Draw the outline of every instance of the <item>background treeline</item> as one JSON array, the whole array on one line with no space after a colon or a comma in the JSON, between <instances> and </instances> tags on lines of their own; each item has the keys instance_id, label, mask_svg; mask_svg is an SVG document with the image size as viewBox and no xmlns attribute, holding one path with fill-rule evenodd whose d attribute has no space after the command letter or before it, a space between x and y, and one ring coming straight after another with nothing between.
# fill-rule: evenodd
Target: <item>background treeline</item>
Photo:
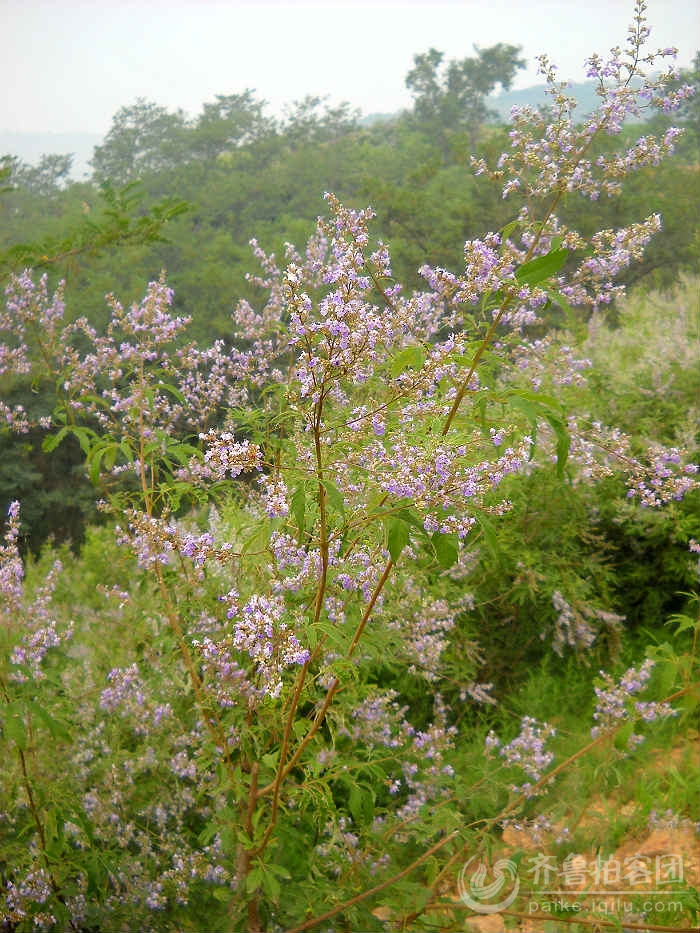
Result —
<instances>
[{"instance_id":1,"label":"background treeline","mask_svg":"<svg viewBox=\"0 0 700 933\"><path fill-rule=\"evenodd\" d=\"M463 242L512 221L514 206L490 183L474 176L471 155L484 156L492 164L508 144L508 129L490 109L489 93L509 87L523 62L518 47L499 44L462 60L446 62L436 49L417 56L405 82L414 95L414 108L387 118L364 120L348 105L332 107L317 96L291 104L282 120L271 117L253 91L218 96L193 119L142 99L119 110L102 145L95 148L89 182L71 181L71 156L51 154L32 167L9 155L4 160L4 188L0 201L0 275L30 267L48 273L51 286L66 278L70 317L84 316L99 329L107 320L106 292L114 292L124 304L141 297L145 283L165 269L176 296L176 312L193 318L192 334L202 342L230 338L229 315L237 299L259 297L245 275L254 267L249 242L254 236L266 250L283 255L285 242L303 243L323 205L321 194L328 189L348 204L375 208L379 233L391 245L394 275L408 287L422 287L417 270L422 263L460 269ZM629 124L624 131L629 142L679 122L686 128L675 159L638 172L628 182L622 197L591 205L575 193L559 207L564 222L582 231L627 225L655 211L663 214L664 231L648 249L644 262L630 269L626 281L664 289L697 266L700 223L699 102L696 95L673 120L656 112L645 125ZM77 450L67 443L48 459L41 450L41 431L22 436L0 436L0 505L19 497L31 546L36 549L49 536L80 542L94 494L83 477ZM3 386L8 403L25 405L30 413L44 388L16 383ZM700 54L691 69L678 79L699 86Z\"/></svg>"}]
</instances>

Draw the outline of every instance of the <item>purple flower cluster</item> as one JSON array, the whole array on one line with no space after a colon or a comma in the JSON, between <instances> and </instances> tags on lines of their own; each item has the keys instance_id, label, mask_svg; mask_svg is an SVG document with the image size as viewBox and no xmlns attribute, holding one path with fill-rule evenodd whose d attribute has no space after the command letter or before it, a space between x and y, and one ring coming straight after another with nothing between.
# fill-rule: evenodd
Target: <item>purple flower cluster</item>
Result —
<instances>
[{"instance_id":1,"label":"purple flower cluster","mask_svg":"<svg viewBox=\"0 0 700 933\"><path fill-rule=\"evenodd\" d=\"M45 377L60 381L64 405L71 411L71 418L90 416L106 431L149 440L177 425L201 431L220 407L247 403L250 384L261 385L273 375L251 351L227 350L222 340L203 350L181 343L189 319L171 315L173 293L163 278L149 284L144 299L126 310L113 295L106 296L112 315L105 334L101 335L82 317L70 324L64 324L63 284L52 298L48 296L45 276L37 284L29 272L11 278L7 291L6 309L0 312L0 331L7 331L7 340L0 343L0 372ZM0 404L0 417L14 431L26 431L31 425L21 406L10 407L4 402ZM144 465L134 460L115 466L116 471L144 469ZM50 415L38 420L43 427L51 426Z\"/></svg>"},{"instance_id":2,"label":"purple flower cluster","mask_svg":"<svg viewBox=\"0 0 700 933\"><path fill-rule=\"evenodd\" d=\"M453 749L457 732L456 727L447 725L446 710L439 692L434 699L434 721L424 730L416 730L412 738L408 760L402 764L402 787L408 792L405 801L398 810L396 816L401 821L414 821L428 803L453 794L454 769L446 760L448 753Z\"/></svg>"},{"instance_id":3,"label":"purple flower cluster","mask_svg":"<svg viewBox=\"0 0 700 933\"><path fill-rule=\"evenodd\" d=\"M210 560L223 563L229 560L232 554L231 545L227 543L217 546L211 532L196 534L181 528L176 523L165 518L157 518L132 509L127 509L124 514L129 520L128 529L124 530L121 526L116 526L117 543L130 548L137 558L139 565L144 568L152 567L156 564L167 566L177 557L190 559L196 568L201 569Z\"/></svg>"},{"instance_id":4,"label":"purple flower cluster","mask_svg":"<svg viewBox=\"0 0 700 933\"><path fill-rule=\"evenodd\" d=\"M508 766L514 766L523 770L531 780L519 786L513 784L510 789L515 793L531 797L543 793L533 789L533 784L539 781L554 759L554 754L550 751L545 750L546 741L556 735L555 729L547 723L540 724L532 717L523 717L520 734L507 745L503 745L493 731L489 732L484 743L488 754L492 749L498 749L500 755Z\"/></svg>"},{"instance_id":5,"label":"purple flower cluster","mask_svg":"<svg viewBox=\"0 0 700 933\"><path fill-rule=\"evenodd\" d=\"M456 616L470 605L470 597L466 595L450 603L445 599L433 599L412 581L408 580L396 589L400 590L389 603L390 609L382 612L381 621L386 623L388 629L396 632L398 639L396 649L399 657L408 661L408 672L417 674L429 681L436 681L440 675L442 654L449 645L450 634L455 625Z\"/></svg>"},{"instance_id":6,"label":"purple flower cluster","mask_svg":"<svg viewBox=\"0 0 700 933\"><path fill-rule=\"evenodd\" d=\"M310 277L308 269L291 263L285 272L283 291L290 317L290 343L300 351L295 373L301 397L317 402L328 389L343 376L358 384L367 380L376 362L384 359L387 347L410 329L411 322L404 304L392 300L398 296L398 289L392 285L384 291L386 306L381 308L366 300L375 280L390 276L387 251L382 245L368 257L363 254L368 242L367 224L372 215L371 210L353 211L343 207L333 195L326 194L333 218L321 228L328 241L328 254L323 266ZM318 275L331 290L320 300L316 309L306 289Z\"/></svg>"},{"instance_id":7,"label":"purple flower cluster","mask_svg":"<svg viewBox=\"0 0 700 933\"><path fill-rule=\"evenodd\" d=\"M547 390L552 387L573 386L580 387L586 385L586 378L582 373L593 365L590 359L578 357L573 348L565 344L560 344L551 334L543 338L534 340L524 340L513 348L512 359L516 369L526 377L530 386L534 391Z\"/></svg>"},{"instance_id":8,"label":"purple flower cluster","mask_svg":"<svg viewBox=\"0 0 700 933\"><path fill-rule=\"evenodd\" d=\"M563 276L558 283L561 293L571 304L588 306L595 311L600 305L610 304L612 300L624 294L624 286L613 284L613 279L626 269L634 261L641 261L646 247L654 235L661 230L662 222L660 214L652 214L643 221L617 230L606 229L593 235L590 242L594 254L584 259L566 280Z\"/></svg>"},{"instance_id":9,"label":"purple flower cluster","mask_svg":"<svg viewBox=\"0 0 700 933\"><path fill-rule=\"evenodd\" d=\"M678 447L666 447L657 443L651 445L641 457L635 456L632 449L632 439L617 428L609 428L597 421L592 421L584 426L582 417L569 416L567 425L571 441L569 452L569 463L577 465L580 479L588 481L611 475L616 472L622 474L628 487L627 498L643 507L659 508L673 501L680 501L686 495L700 487L698 476L700 468L697 464L687 462L687 451Z\"/></svg>"},{"instance_id":10,"label":"purple flower cluster","mask_svg":"<svg viewBox=\"0 0 700 933\"><path fill-rule=\"evenodd\" d=\"M241 667L237 658L232 636L228 635L215 641L209 637L194 640L193 645L199 653L202 663L202 673L203 681L214 698L218 706L224 709L252 705L265 692L251 684L245 669Z\"/></svg>"},{"instance_id":11,"label":"purple flower cluster","mask_svg":"<svg viewBox=\"0 0 700 933\"><path fill-rule=\"evenodd\" d=\"M683 463L684 452L678 448L666 448L656 443L650 447L647 453L648 466L635 461L630 472L630 487L627 494L629 499L637 499L643 507L658 508L671 501L679 501L688 493L700 487L700 482L697 477L700 468L694 463Z\"/></svg>"},{"instance_id":12,"label":"purple flower cluster","mask_svg":"<svg viewBox=\"0 0 700 933\"><path fill-rule=\"evenodd\" d=\"M644 2L637 0L638 27L628 37L627 48L613 48L606 62L597 54L587 60L588 76L597 78L600 104L597 110L580 122L575 117L576 99L566 93L567 85L557 80L556 69L547 56L539 56L539 72L545 79L553 117L530 107L512 109L511 150L502 155L492 177L502 182L504 198L514 191L526 193L528 198L541 197L559 191L578 191L595 201L601 194L610 195L618 192L617 179L631 171L653 163L670 153L678 131L664 134L660 141L648 136L633 145L624 155L592 162L588 156L591 140L602 131L611 136L619 134L627 116L639 117L644 108L653 107L669 112L677 109L693 90L687 86L674 90L668 89L675 78L675 70L672 66L650 78L644 68L675 55L675 49L664 49L645 54L644 49L650 32L644 24ZM476 159L478 172L489 171L484 163Z\"/></svg>"},{"instance_id":13,"label":"purple flower cluster","mask_svg":"<svg viewBox=\"0 0 700 933\"><path fill-rule=\"evenodd\" d=\"M227 618L234 620L231 644L238 651L246 652L255 664L255 671L259 678L262 691L273 698L279 697L282 687L282 671L290 665L302 665L307 662L310 656L308 649L304 649L284 619L285 609L283 598L277 596L267 597L253 594L242 608L238 601L238 593L231 591L220 599L227 605Z\"/></svg>"},{"instance_id":14,"label":"purple flower cluster","mask_svg":"<svg viewBox=\"0 0 700 933\"><path fill-rule=\"evenodd\" d=\"M280 475L270 476L265 475L259 478L258 482L262 489L265 503L265 510L267 515L272 518L284 517L289 513L288 492L287 487L283 479Z\"/></svg>"},{"instance_id":15,"label":"purple flower cluster","mask_svg":"<svg viewBox=\"0 0 700 933\"><path fill-rule=\"evenodd\" d=\"M48 911L35 909L48 901L52 894L50 879L44 868L36 866L25 874L20 880L8 880L5 887L4 898L6 909L4 920L7 924L17 925L30 918L34 927L38 929L51 927L57 922L54 915Z\"/></svg>"},{"instance_id":16,"label":"purple flower cluster","mask_svg":"<svg viewBox=\"0 0 700 933\"><path fill-rule=\"evenodd\" d=\"M132 727L135 734L141 736L148 735L172 715L172 710L169 703L161 704L154 703L137 665L135 663L126 668L114 668L107 675L109 686L102 691L100 697L100 708L109 714L117 714Z\"/></svg>"},{"instance_id":17,"label":"purple flower cluster","mask_svg":"<svg viewBox=\"0 0 700 933\"><path fill-rule=\"evenodd\" d=\"M9 627L18 616L22 602L24 590L23 586L24 570L18 547L18 541L20 525L20 503L13 500L8 509L8 524L4 538L4 543L0 544L0 593L2 597L0 604L0 611L5 626Z\"/></svg>"},{"instance_id":18,"label":"purple flower cluster","mask_svg":"<svg viewBox=\"0 0 700 933\"><path fill-rule=\"evenodd\" d=\"M595 689L597 701L593 717L596 724L591 730L591 734L594 738L603 733L614 729L623 722L639 720L647 723L671 716L676 716L677 712L668 703L639 701L632 698L646 689L655 664L654 660L648 659L637 669L631 667L623 675L617 684L609 674L600 671L601 683ZM629 747L633 747L643 740L642 736L631 735Z\"/></svg>"},{"instance_id":19,"label":"purple flower cluster","mask_svg":"<svg viewBox=\"0 0 700 933\"><path fill-rule=\"evenodd\" d=\"M645 24L644 0L637 0L636 23L624 50L614 47L607 62L597 55L588 60L588 74L598 79L599 108L580 122L575 116L576 100L567 93L567 85L557 80L555 67L546 56L539 57L540 71L546 81L550 109L513 108L509 151L503 153L492 171L483 159L472 159L477 174L485 174L502 185L504 199L514 192L527 198L528 207L519 219L526 228L533 228L537 221L532 207L546 197L554 204L566 193L579 192L592 200L617 194L621 189L620 181L631 172L657 163L671 154L680 131L672 127L659 138L644 135L625 151L591 160L590 147L599 134L618 135L627 116L639 117L644 108L657 108L667 112L675 110L693 93L689 86L671 90L676 74L673 65L659 73L657 64L675 53L671 48L645 53L649 32ZM620 231L603 231L590 241L592 255L583 260L570 277L561 277L560 289L570 303L596 307L609 302L624 289L612 285L612 278L640 256L644 246L661 225L658 214ZM548 214L547 226L536 234L540 241L558 231L566 248L579 249L587 244L578 233L559 226L556 216ZM657 65L653 78L646 68Z\"/></svg>"},{"instance_id":20,"label":"purple flower cluster","mask_svg":"<svg viewBox=\"0 0 700 933\"><path fill-rule=\"evenodd\" d=\"M564 650L567 646L578 653L588 651L595 641L598 634L592 623L597 622L605 626L608 631L618 630L624 621L624 616L587 606L580 608L574 608L566 600L559 591L555 591L552 596L552 602L555 609L558 613L554 628L554 636L552 642L552 648L560 657L564 655ZM545 637L544 632L540 638Z\"/></svg>"},{"instance_id":21,"label":"purple flower cluster","mask_svg":"<svg viewBox=\"0 0 700 933\"><path fill-rule=\"evenodd\" d=\"M286 591L296 592L316 578L321 565L319 549L300 546L296 539L287 533L274 531L271 536L269 546L274 559L275 573L275 579L272 585L275 593Z\"/></svg>"},{"instance_id":22,"label":"purple flower cluster","mask_svg":"<svg viewBox=\"0 0 700 933\"><path fill-rule=\"evenodd\" d=\"M532 441L525 437L517 448L507 447L495 461L485 460L474 464L472 448L465 445L450 446L446 443L431 446L411 444L407 439L394 435L390 446L376 442L362 451L363 463L379 481L379 487L383 492L400 499L411 499L417 509L425 515L424 526L428 532L455 533L461 538L465 538L475 523L475 518L464 510L483 506L488 495L498 488L507 476L516 474L526 467Z\"/></svg>"},{"instance_id":23,"label":"purple flower cluster","mask_svg":"<svg viewBox=\"0 0 700 933\"><path fill-rule=\"evenodd\" d=\"M360 592L365 602L369 602L380 575L381 569L375 555L369 547L358 547L343 561L342 566L333 578L333 582L343 593L352 592ZM378 610L383 604L385 594L381 594L376 604ZM337 563L337 558L333 563Z\"/></svg>"},{"instance_id":24,"label":"purple flower cluster","mask_svg":"<svg viewBox=\"0 0 700 933\"><path fill-rule=\"evenodd\" d=\"M60 631L57 627L57 621L52 617L51 602L62 567L61 562L56 560L41 584L31 598L25 593L24 570L18 547L20 523L20 507L16 501L10 504L8 511L8 525L4 538L4 543L0 545L0 621L15 643L11 649L9 659L14 668L8 676L16 683L44 680L45 676L42 665L50 649L55 648L72 637L73 627L72 621Z\"/></svg>"},{"instance_id":25,"label":"purple flower cluster","mask_svg":"<svg viewBox=\"0 0 700 933\"><path fill-rule=\"evenodd\" d=\"M200 434L200 439L206 442L206 447L204 455L204 469L200 468L196 461L190 465L191 471L197 469L198 473L214 480L223 480L227 478L234 478L245 472L262 469L262 454L259 447L247 440L236 442L232 433L227 431L220 433L212 429L210 432Z\"/></svg>"},{"instance_id":26,"label":"purple flower cluster","mask_svg":"<svg viewBox=\"0 0 700 933\"><path fill-rule=\"evenodd\" d=\"M398 695L396 691L391 690L369 696L352 710L352 726L342 727L339 734L349 736L354 743L360 742L370 749L378 746L388 748L400 748L414 735L414 728L403 718L408 708L399 706L396 699Z\"/></svg>"},{"instance_id":27,"label":"purple flower cluster","mask_svg":"<svg viewBox=\"0 0 700 933\"><path fill-rule=\"evenodd\" d=\"M51 298L48 293L48 275L44 275L38 282L34 282L29 271L25 270L20 276L11 276L5 291L7 308L0 310L0 331L7 331L11 336L14 345L0 344L0 376L8 373L18 375L31 373L33 362L42 355L52 360L60 344L59 328L63 323L65 311L64 294L65 282L61 282Z\"/></svg>"}]
</instances>

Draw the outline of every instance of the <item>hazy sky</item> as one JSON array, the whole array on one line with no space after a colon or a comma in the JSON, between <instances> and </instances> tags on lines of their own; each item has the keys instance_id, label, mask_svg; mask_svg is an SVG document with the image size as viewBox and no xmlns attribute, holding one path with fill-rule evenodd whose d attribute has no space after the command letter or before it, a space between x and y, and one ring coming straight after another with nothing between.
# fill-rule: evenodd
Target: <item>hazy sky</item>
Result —
<instances>
[{"instance_id":1,"label":"hazy sky","mask_svg":"<svg viewBox=\"0 0 700 933\"><path fill-rule=\"evenodd\" d=\"M457 59L473 54L473 44L485 47L500 41L522 45L530 67L518 76L516 88L537 83L533 57L544 51L559 64L561 78L582 80L584 57L624 42L634 7L633 0L333 0L25 0L0 0L0 32L2 36L0 130L106 133L114 113L140 96L193 116L217 94L237 93L250 86L278 114L284 105L307 94L330 95L332 101L348 100L364 112L393 112L411 103L403 83L414 54L434 47ZM653 46L678 46L680 65L688 65L700 43L700 5L697 0L647 0Z\"/></svg>"}]
</instances>

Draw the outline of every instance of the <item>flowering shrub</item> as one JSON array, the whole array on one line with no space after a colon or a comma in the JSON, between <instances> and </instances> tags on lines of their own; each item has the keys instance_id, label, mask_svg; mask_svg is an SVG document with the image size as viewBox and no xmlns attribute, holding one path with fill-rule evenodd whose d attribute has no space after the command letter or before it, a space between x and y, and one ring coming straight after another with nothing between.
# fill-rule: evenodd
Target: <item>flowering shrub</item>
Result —
<instances>
[{"instance_id":1,"label":"flowering shrub","mask_svg":"<svg viewBox=\"0 0 700 933\"><path fill-rule=\"evenodd\" d=\"M642 2L625 48L588 64L600 83L601 108L580 126L548 60L541 61L554 113L515 112L510 150L495 169L477 166L527 203L511 225L465 244L462 273L424 266L425 291L406 294L393 279L388 246L371 241L372 210L352 210L327 193L328 217L320 220L303 253L289 244L284 268L253 242L262 272L252 280L266 294L258 311L244 301L234 311L232 341L201 349L186 341L187 320L172 315L173 294L163 276L128 310L110 295L111 322L101 335L83 319L65 323L63 287L53 295L27 271L8 286L1 371L57 383L57 405L42 418L47 453L74 434L85 453L86 467L117 533L109 552L121 575L103 590L108 609L83 611L72 628L51 618L51 595L60 566L32 598L25 593L17 542L19 506L12 504L0 564L3 603L2 718L9 765L7 830L23 841L1 865L5 924L13 928L186 929L205 916L211 929L309 929L340 913L352 927L377 923L366 907L383 890L397 924L419 927L458 860L482 844L485 828L547 793L555 753L543 746L557 731L528 717L510 743L488 735L508 771L508 797L476 831L466 832L468 795L455 799L458 716L443 695L457 679L459 699L477 709L495 704L482 647L464 634L473 599L465 590L478 543L493 542L519 482L551 468L583 485L613 473L623 478L631 503L657 510L697 488L696 468L678 446L636 450L634 438L573 412L553 392L583 385L590 363L555 335L532 340L526 328L544 323L550 302L594 311L621 293L613 277L638 257L662 223L656 214L623 230L601 230L588 240L558 221L555 208L566 195L614 196L627 173L671 154L675 132L590 162L592 140L618 134L625 116L643 106L673 110L688 90L669 91L672 68L650 80L644 72L671 53L647 53ZM603 606L577 608L569 595L553 590L554 651L587 653L601 628L618 629L623 619ZM632 670L617 687L607 675L597 695L594 744L626 720ZM81 648L105 625L120 644L119 664L100 665ZM416 694L431 686L429 702L406 704L386 672L395 668ZM646 722L673 711L665 702L636 702L636 716ZM9 430L27 430L26 411L0 408ZM403 879L431 861L422 883L407 889ZM57 786L45 782L52 754L60 764Z\"/></svg>"}]
</instances>

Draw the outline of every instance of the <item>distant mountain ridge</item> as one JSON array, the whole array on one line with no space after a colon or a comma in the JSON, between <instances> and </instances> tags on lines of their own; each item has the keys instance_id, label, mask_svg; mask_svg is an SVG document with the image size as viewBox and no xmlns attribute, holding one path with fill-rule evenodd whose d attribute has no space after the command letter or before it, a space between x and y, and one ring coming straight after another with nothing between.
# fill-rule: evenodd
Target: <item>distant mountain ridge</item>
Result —
<instances>
[{"instance_id":1,"label":"distant mountain ridge","mask_svg":"<svg viewBox=\"0 0 700 933\"><path fill-rule=\"evenodd\" d=\"M11 155L19 157L22 162L33 165L37 164L43 155L56 154L64 155L70 153L74 154L71 176L74 180L81 180L90 175L89 161L92 157L94 147L102 143L103 135L95 133L65 133L19 132L0 129L0 155Z\"/></svg>"},{"instance_id":2,"label":"distant mountain ridge","mask_svg":"<svg viewBox=\"0 0 700 933\"><path fill-rule=\"evenodd\" d=\"M49 133L33 132L29 133L0 130L0 156L7 154L17 156L25 163L36 164L44 154L74 154L73 167L71 175L74 180L83 180L90 176L90 163L94 147L101 144L103 137L95 133ZM546 103L545 85L541 84L518 90L504 91L489 97L487 103L505 123L509 122L512 106L535 106ZM582 117L594 110L598 106L599 98L596 93L596 81L571 84L567 92L578 101L578 114ZM398 113L372 113L360 117L359 124L365 126L393 119Z\"/></svg>"},{"instance_id":3,"label":"distant mountain ridge","mask_svg":"<svg viewBox=\"0 0 700 933\"><path fill-rule=\"evenodd\" d=\"M534 106L546 104L550 99L545 93L546 85L537 85L518 90L503 91L488 98L488 105L499 114L504 121L509 122L512 107ZM577 83L572 83L566 90L567 95L574 98L578 103L577 113L582 118L593 111L599 106L600 98L596 92L597 82L592 81Z\"/></svg>"}]
</instances>

